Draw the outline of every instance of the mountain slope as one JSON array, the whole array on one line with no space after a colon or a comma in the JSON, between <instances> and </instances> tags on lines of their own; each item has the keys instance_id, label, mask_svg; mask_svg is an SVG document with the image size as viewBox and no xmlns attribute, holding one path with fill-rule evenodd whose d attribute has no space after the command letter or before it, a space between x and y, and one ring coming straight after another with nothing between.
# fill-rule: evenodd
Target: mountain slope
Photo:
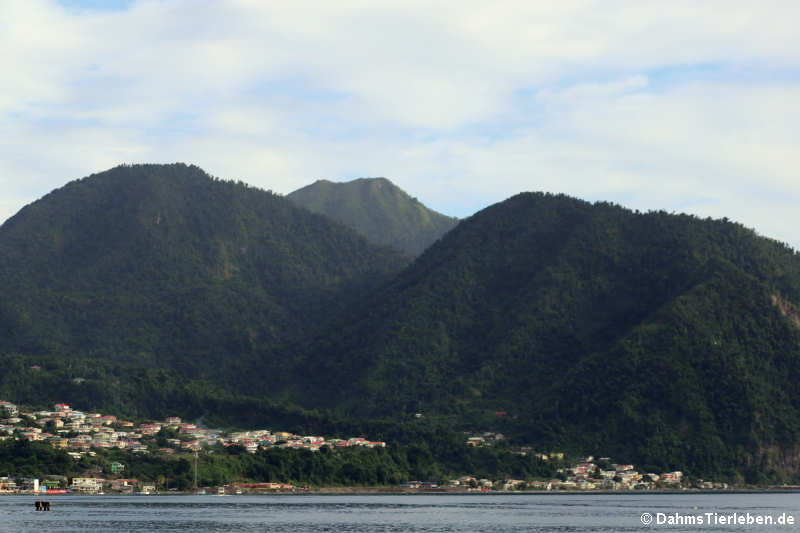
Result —
<instances>
[{"instance_id":1,"label":"mountain slope","mask_svg":"<svg viewBox=\"0 0 800 533\"><path fill-rule=\"evenodd\" d=\"M794 446L800 436L800 332L792 312L800 301L800 258L789 249L730 222L658 213L639 214L608 204L592 204L561 196L523 193L463 221L367 303L319 339L305 366L327 379L311 388L349 415L403 417L418 411L452 417L471 427L493 423L491 412L508 412L505 430L539 446L558 446L634 459L654 468L690 468L696 473L718 474L761 462L796 471L800 454Z\"/></svg>"},{"instance_id":2,"label":"mountain slope","mask_svg":"<svg viewBox=\"0 0 800 533\"><path fill-rule=\"evenodd\" d=\"M290 193L287 197L294 202L314 212L324 214L356 230L373 243L388 246L412 256L417 256L458 223L457 219L443 215L426 207L416 199L410 196L386 178L365 178L338 184L323 179Z\"/></svg>"},{"instance_id":3,"label":"mountain slope","mask_svg":"<svg viewBox=\"0 0 800 533\"><path fill-rule=\"evenodd\" d=\"M301 339L359 295L389 278L406 264L399 254L370 245L353 231L299 208L282 197L241 184L213 179L198 168L179 164L122 166L70 183L21 210L0 227L0 282L5 292L0 304L0 353L83 356L169 367L188 375L218 375L223 367L257 361L270 370L286 366L273 356L278 346Z\"/></svg>"}]
</instances>

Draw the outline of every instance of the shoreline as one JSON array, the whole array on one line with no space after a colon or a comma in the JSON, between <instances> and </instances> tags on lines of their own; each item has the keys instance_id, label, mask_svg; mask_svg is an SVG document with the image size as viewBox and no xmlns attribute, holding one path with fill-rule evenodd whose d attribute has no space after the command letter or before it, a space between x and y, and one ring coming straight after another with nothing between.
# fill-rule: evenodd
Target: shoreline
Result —
<instances>
[{"instance_id":1,"label":"shoreline","mask_svg":"<svg viewBox=\"0 0 800 533\"><path fill-rule=\"evenodd\" d=\"M439 490L434 489L420 490L397 489L389 487L328 487L299 491L279 491L245 492L241 494L196 494L192 492L165 491L144 495L124 493L113 493L95 494L78 492L66 493L0 493L0 497L5 496L33 497L42 498L68 496L94 497L98 496L109 497L132 496L138 497L157 496L202 496L206 497L261 496L379 496L445 496L460 495L477 497L494 495L515 496L545 495L551 496L600 495L627 496L643 496L697 494L709 495L718 494L791 494L800 493L800 487L787 487L715 490L701 489L690 489L678 490L672 489L639 491L627 490L623 491L601 490L511 491L493 491Z\"/></svg>"}]
</instances>

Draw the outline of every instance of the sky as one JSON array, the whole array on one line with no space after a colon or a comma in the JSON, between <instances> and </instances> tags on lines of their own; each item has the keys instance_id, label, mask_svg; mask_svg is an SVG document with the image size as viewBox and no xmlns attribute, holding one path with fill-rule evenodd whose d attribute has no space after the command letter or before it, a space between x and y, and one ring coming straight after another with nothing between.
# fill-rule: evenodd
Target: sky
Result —
<instances>
[{"instance_id":1,"label":"sky","mask_svg":"<svg viewBox=\"0 0 800 533\"><path fill-rule=\"evenodd\" d=\"M800 250L800 50L797 25L800 1L640 0L372 1L150 0L2 0L0 8L0 220L69 181L125 163L189 162L223 179L235 179L284 194L320 179L346 181L361 177L385 176L433 209L461 218L522 191L550 191L594 201L611 201L633 209L674 211L734 220Z\"/></svg>"}]
</instances>

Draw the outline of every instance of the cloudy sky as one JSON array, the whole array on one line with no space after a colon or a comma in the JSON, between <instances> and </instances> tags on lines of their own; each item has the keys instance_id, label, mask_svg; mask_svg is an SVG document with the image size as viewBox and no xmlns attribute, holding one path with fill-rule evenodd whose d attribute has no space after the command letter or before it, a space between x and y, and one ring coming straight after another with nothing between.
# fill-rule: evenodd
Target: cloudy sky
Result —
<instances>
[{"instance_id":1,"label":"cloudy sky","mask_svg":"<svg viewBox=\"0 0 800 533\"><path fill-rule=\"evenodd\" d=\"M609 200L639 210L658 209L734 219L800 249L800 47L798 40L799 1L652 1L644 0L374 1L150 0L2 0L0 12L0 221L65 182L124 163L180 161L197 164L212 174L286 193L320 178L342 181L367 176L386 176L431 207L460 218L523 190L564 192L587 200Z\"/></svg>"}]
</instances>

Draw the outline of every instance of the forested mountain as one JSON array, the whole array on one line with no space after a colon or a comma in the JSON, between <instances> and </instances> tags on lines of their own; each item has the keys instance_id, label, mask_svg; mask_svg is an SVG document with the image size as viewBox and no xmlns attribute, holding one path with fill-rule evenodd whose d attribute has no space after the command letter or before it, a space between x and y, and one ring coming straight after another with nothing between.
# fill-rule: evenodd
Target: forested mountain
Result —
<instances>
[{"instance_id":1,"label":"forested mountain","mask_svg":"<svg viewBox=\"0 0 800 533\"><path fill-rule=\"evenodd\" d=\"M490 207L459 223L409 265L400 253L371 244L353 230L269 192L209 177L200 169L183 165L121 166L71 183L21 210L0 227L0 398L26 403L60 401L136 415L208 416L231 424L292 425L331 434L364 432L388 440L440 440L427 451L446 456L464 431L503 431L514 444L624 458L651 470L684 469L698 476L740 476L754 482L800 471L800 256L790 249L731 222L658 212L638 213L610 204L528 192ZM392 189L388 181L361 180L360 186Z\"/></svg>"},{"instance_id":2,"label":"forested mountain","mask_svg":"<svg viewBox=\"0 0 800 533\"><path fill-rule=\"evenodd\" d=\"M290 193L287 197L296 203L314 212L324 214L356 230L373 243L388 246L412 256L417 256L459 222L456 218L448 217L428 208L385 178L363 178L344 183L321 180Z\"/></svg>"},{"instance_id":3,"label":"forested mountain","mask_svg":"<svg viewBox=\"0 0 800 533\"><path fill-rule=\"evenodd\" d=\"M0 353L91 358L169 368L186 377L218 377L227 368L256 364L271 371L286 365L274 354L278 346L297 341L370 289L394 275L407 263L401 254L371 245L354 231L308 211L279 196L238 183L214 179L196 167L178 164L122 166L70 183L26 207L0 227L0 333Z\"/></svg>"},{"instance_id":4,"label":"forested mountain","mask_svg":"<svg viewBox=\"0 0 800 533\"><path fill-rule=\"evenodd\" d=\"M592 204L567 197L525 193L488 208L461 223L355 313L346 316L318 341L302 368L312 376L326 376L308 388L348 416L404 418L419 412L487 423L499 411L507 430L537 444L634 458L653 468L680 468L720 475L748 464L759 472L798 466L800 430L800 257L790 249L733 223L658 212L640 214L607 203Z\"/></svg>"}]
</instances>

